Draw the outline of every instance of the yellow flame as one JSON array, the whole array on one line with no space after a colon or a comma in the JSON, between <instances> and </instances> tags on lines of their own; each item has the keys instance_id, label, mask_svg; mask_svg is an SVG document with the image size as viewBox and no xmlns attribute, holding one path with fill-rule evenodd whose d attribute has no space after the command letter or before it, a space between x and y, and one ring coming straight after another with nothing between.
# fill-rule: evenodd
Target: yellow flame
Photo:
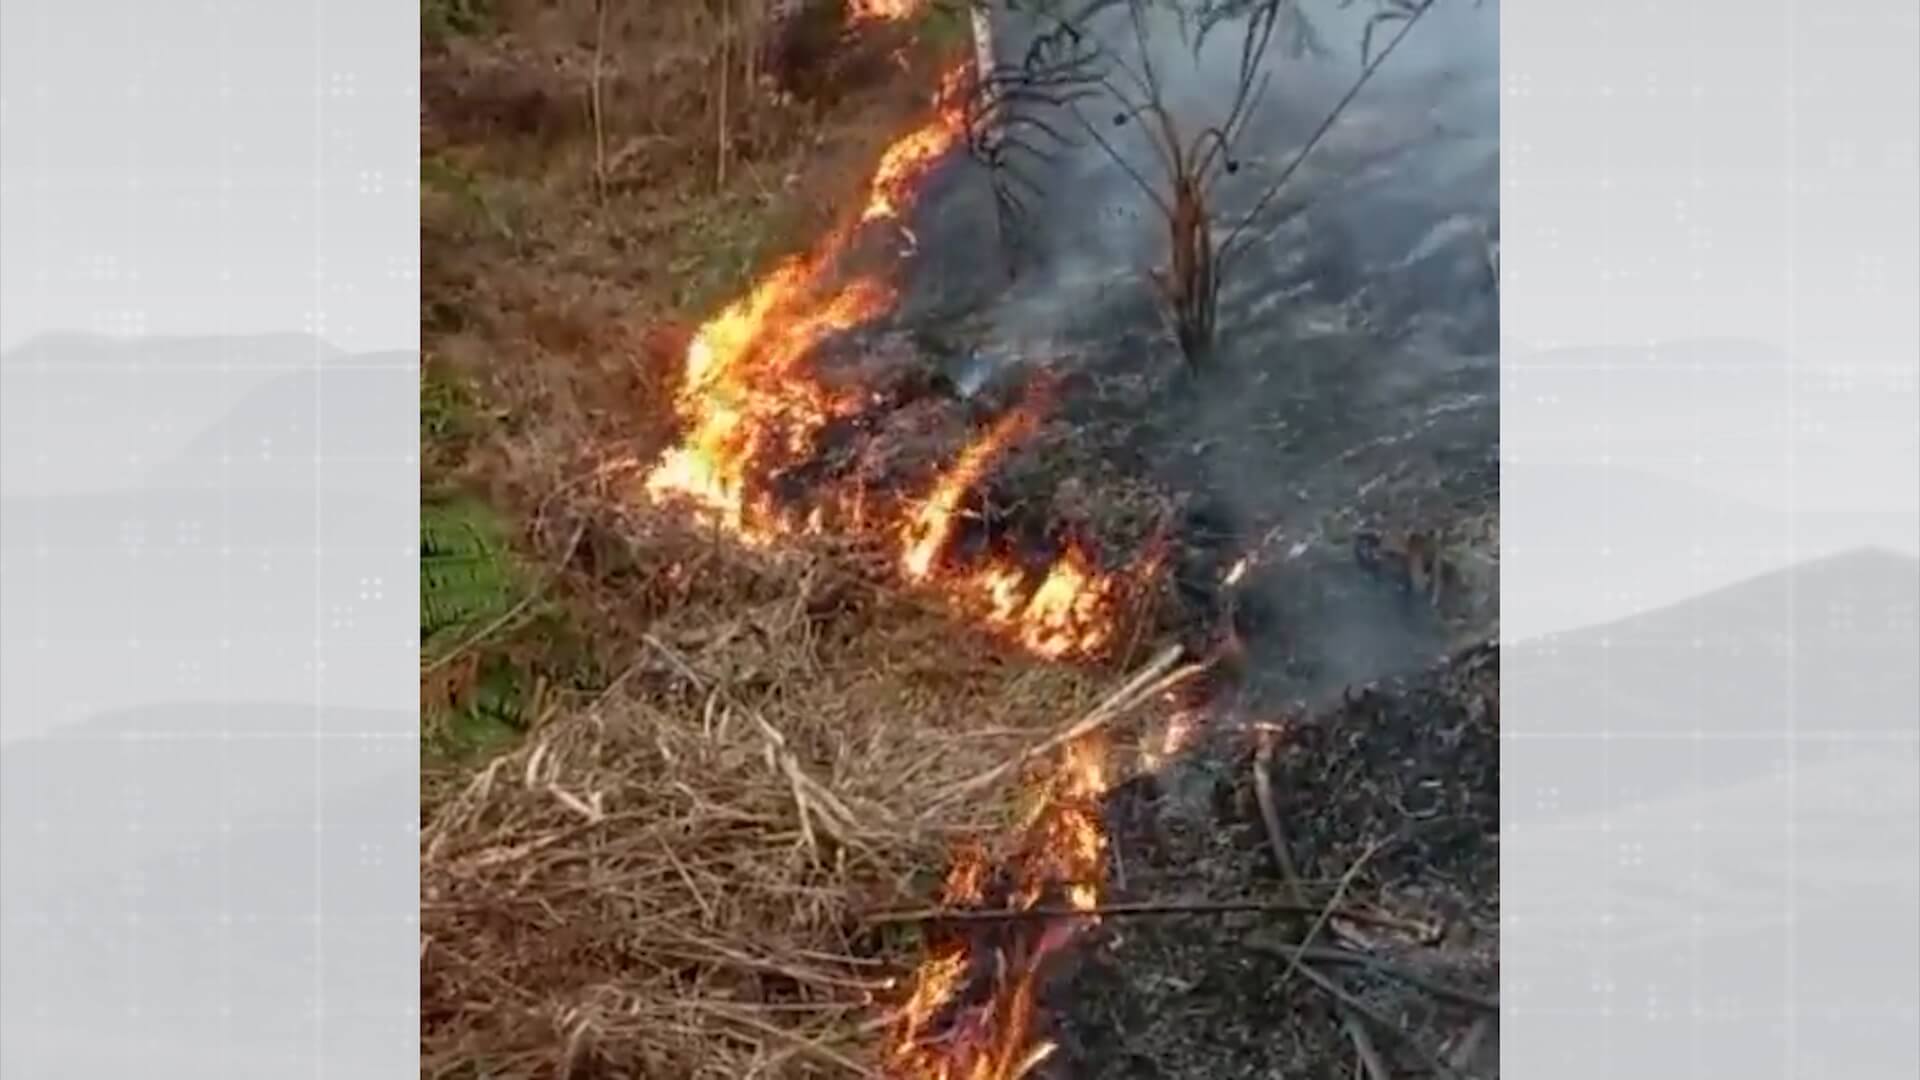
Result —
<instances>
[{"instance_id":1,"label":"yellow flame","mask_svg":"<svg viewBox=\"0 0 1920 1080\"><path fill-rule=\"evenodd\" d=\"M906 528L903 537L906 545L902 558L902 567L911 580L925 580L957 529L960 504L985 472L1012 443L1032 430L1035 418L1028 409L1018 409L1003 417L982 437L964 450L958 462L939 479L932 493Z\"/></svg>"},{"instance_id":2,"label":"yellow flame","mask_svg":"<svg viewBox=\"0 0 1920 1080\"><path fill-rule=\"evenodd\" d=\"M1232 565L1224 576L1223 582L1228 587L1235 586L1243 579L1250 568L1251 560L1250 556L1242 556Z\"/></svg>"},{"instance_id":3,"label":"yellow flame","mask_svg":"<svg viewBox=\"0 0 1920 1080\"><path fill-rule=\"evenodd\" d=\"M849 5L849 14L855 22L878 21L892 22L904 20L919 14L926 4L926 0L853 0Z\"/></svg>"}]
</instances>

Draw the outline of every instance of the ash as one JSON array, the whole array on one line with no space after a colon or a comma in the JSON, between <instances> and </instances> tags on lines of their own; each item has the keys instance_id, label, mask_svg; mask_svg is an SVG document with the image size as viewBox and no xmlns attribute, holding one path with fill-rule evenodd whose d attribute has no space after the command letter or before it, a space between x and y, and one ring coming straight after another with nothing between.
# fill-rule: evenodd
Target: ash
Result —
<instances>
[{"instance_id":1,"label":"ash","mask_svg":"<svg viewBox=\"0 0 1920 1080\"><path fill-rule=\"evenodd\" d=\"M1042 1069L1052 1079L1358 1076L1354 1002L1374 1015L1361 1023L1389 1075L1497 1075L1498 839L1498 598L1498 242L1497 85L1489 33L1452 64L1443 40L1399 82L1364 99L1291 185L1220 299L1218 351L1201 371L1187 369L1157 315L1144 278L1152 253L1113 237L1153 231L1151 211L1096 196L1123 190L1093 157L1067 163L1029 251L1038 253L1011 285L996 271L990 203L957 167L930 192L898 328L951 383L951 409L991 414L1040 371L1062 388L1046 426L997 468L988 499L1006 515L1073 521L1114 565L1170 544L1158 630L1188 637L1195 651L1225 657L1236 681L1204 738L1176 761L1113 792L1108 903L1282 899L1289 888L1255 792L1255 728L1277 727L1269 769L1274 815L1303 889L1321 903L1370 845L1382 845L1354 874L1341 904L1445 930L1433 940L1334 922L1313 944L1344 953L1310 968L1350 998L1345 1003L1288 961L1311 917L1201 914L1111 919L1052 973L1045 1008L1060 1049ZM1275 90L1285 100L1248 169L1272 168L1316 118L1326 85L1311 77ZM1398 976L1354 959L1383 958Z\"/></svg>"},{"instance_id":2,"label":"ash","mask_svg":"<svg viewBox=\"0 0 1920 1080\"><path fill-rule=\"evenodd\" d=\"M1285 725L1269 767L1275 814L1301 882L1336 882L1376 843L1381 845L1354 876L1341 904L1436 929L1435 936L1332 924L1317 944L1381 958L1429 983L1493 1000L1498 983L1498 654L1491 645L1470 649L1417 676L1376 683ZM1356 1057L1339 1002L1298 973L1288 980L1289 949L1312 917L1195 914L1111 921L1054 975L1047 997L1060 1047L1047 1076L1213 1080L1349 1075ZM1253 783L1258 760L1244 727L1226 725L1161 775L1143 777L1116 791L1111 804L1116 900L1149 895L1158 902L1281 897L1286 887ZM1392 1075L1425 1075L1448 1069L1477 1077L1497 1077L1495 1017L1484 1005L1464 1004L1361 965L1328 962L1315 969L1391 1025L1371 1036Z\"/></svg>"},{"instance_id":3,"label":"ash","mask_svg":"<svg viewBox=\"0 0 1920 1080\"><path fill-rule=\"evenodd\" d=\"M1158 314L1147 280L1158 222L1102 153L1086 150L1057 164L1045 205L1035 208L1018 276L1008 280L990 191L973 162L955 162L930 180L917 209L900 305L872 343L821 361L865 386L888 380L860 366L879 354L941 389L918 420L877 421L866 452L894 461L950 460L965 439L924 434L978 428L1045 380L1054 401L1040 430L1001 460L979 494L974 513L1031 533L1089 537L1110 567L1141 561L1166 544L1170 572L1156 630L1191 636L1197 647L1230 632L1247 651L1247 665L1273 696L1311 700L1353 682L1421 669L1449 650L1491 634L1497 614L1498 402L1498 93L1489 16L1460 4L1448 23L1420 29L1431 44L1394 57L1403 74L1371 85L1270 207L1221 294L1218 349L1202 371L1188 370ZM1244 174L1278 170L1318 121L1353 65L1280 65L1265 126L1249 133ZM1223 191L1220 221L1248 212L1264 185L1252 180ZM1241 558L1251 562L1232 589L1224 584Z\"/></svg>"}]
</instances>

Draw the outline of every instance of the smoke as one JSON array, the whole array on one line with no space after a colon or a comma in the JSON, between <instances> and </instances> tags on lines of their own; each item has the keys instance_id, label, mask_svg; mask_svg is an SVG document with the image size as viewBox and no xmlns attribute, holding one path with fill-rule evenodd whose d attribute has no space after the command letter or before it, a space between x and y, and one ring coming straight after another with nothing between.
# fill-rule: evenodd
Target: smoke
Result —
<instances>
[{"instance_id":1,"label":"smoke","mask_svg":"<svg viewBox=\"0 0 1920 1080\"><path fill-rule=\"evenodd\" d=\"M1142 121L1117 122L1124 104L1102 87L1097 95L1069 106L1015 104L1072 141L1066 145L1024 128L1041 154L1011 155L1025 210L1013 227L1030 260L1019 287L998 312L997 330L1011 338L1034 340L1072 334L1077 323L1134 325L1152 317L1146 273L1167 257L1164 218L1141 182L1165 198L1169 177ZM1497 145L1497 0L1438 0L1379 69L1310 159L1251 229L1257 237L1276 229L1303 202L1322 200L1341 168L1359 153L1399 150L1395 168L1404 173L1426 170L1443 182L1491 162ZM1362 71L1361 49L1368 21L1381 9L1375 0L1299 0L1287 8L1258 67L1264 89L1235 146L1238 169L1215 190L1215 220L1222 223L1244 219ZM1069 0L1042 9L1065 12L1104 59L1095 66L1109 86L1139 101L1139 78L1150 71L1183 142L1226 119L1235 97L1248 21L1245 15L1216 23L1203 36L1195 18L1200 0L1160 0L1140 6L1138 24L1126 4L1108 5L1088 18ZM1017 64L1061 16L1002 10L995 24L1001 64ZM1395 24L1382 24L1372 34L1375 53L1391 39ZM1256 256L1271 268L1295 253L1276 248ZM1262 273L1257 269L1240 277L1242 286L1260 292ZM1396 244L1408 222L1378 239ZM1435 127L1445 128L1447 140L1432 139Z\"/></svg>"},{"instance_id":2,"label":"smoke","mask_svg":"<svg viewBox=\"0 0 1920 1080\"><path fill-rule=\"evenodd\" d=\"M1216 554L1230 561L1256 533L1278 526L1294 541L1313 538L1317 522L1345 510L1383 467L1364 447L1400 445L1403 459L1442 456L1420 442L1441 438L1427 414L1439 396L1495 390L1450 384L1474 357L1489 372L1498 340L1493 255L1498 237L1498 2L1435 0L1246 233L1246 249L1222 289L1217 360L1225 376L1187 384L1154 403L1156 443L1145 455L1169 487L1196 494L1194 535L1210 530L1231 536ZM1038 188L1015 227L1030 260L1013 287L990 306L965 381L984 382L997 356L1177 369L1178 352L1163 331L1148 273L1166 260L1166 225L1149 187L1164 199L1170 182L1145 127L1109 95L1041 109L1071 144L1046 144L1044 163L1024 162ZM1264 90L1234 146L1235 169L1214 192L1215 243L1248 216L1364 71L1362 45L1381 0L1301 0L1275 32L1258 70ZM1201 37L1192 16L1200 0L1157 0L1135 22L1125 4L1113 6L1078 24L1108 59L1099 69L1110 84L1139 99L1138 79L1149 71L1183 140L1225 120L1238 90L1246 17L1220 22ZM1433 643L1366 585L1310 558L1246 587L1283 615L1271 643L1336 679L1356 677ZM1002 12L995 26L1000 62L1016 63L1050 25L1043 16ZM1490 454L1496 435L1484 414L1448 429L1446 454L1470 457L1478 439ZM1368 44L1377 56L1400 27L1376 24ZM1204 560L1186 571L1204 580L1224 567ZM1302 593L1303 574L1323 583Z\"/></svg>"}]
</instances>

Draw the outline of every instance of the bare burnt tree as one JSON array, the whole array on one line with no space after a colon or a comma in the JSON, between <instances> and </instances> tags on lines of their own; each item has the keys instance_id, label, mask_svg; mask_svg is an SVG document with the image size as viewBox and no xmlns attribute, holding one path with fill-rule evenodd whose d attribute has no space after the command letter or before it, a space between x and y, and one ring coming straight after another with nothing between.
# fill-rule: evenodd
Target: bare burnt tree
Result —
<instances>
[{"instance_id":1,"label":"bare burnt tree","mask_svg":"<svg viewBox=\"0 0 1920 1080\"><path fill-rule=\"evenodd\" d=\"M1223 271L1240 255L1255 236L1251 231L1298 171L1300 167L1411 31L1439 0L1373 0L1376 9L1363 26L1359 50L1362 67L1358 75L1284 167L1262 191L1249 211L1231 226L1220 246L1220 260ZM1392 35L1376 50L1376 34L1389 29ZM1355 0L1341 0L1340 8L1352 7Z\"/></svg>"},{"instance_id":2,"label":"bare burnt tree","mask_svg":"<svg viewBox=\"0 0 1920 1080\"><path fill-rule=\"evenodd\" d=\"M1234 151L1268 84L1262 67L1284 0L1271 0L1247 12L1233 90L1224 118L1191 131L1167 104L1164 82L1156 66L1147 23L1148 3L1134 0L1126 11L1138 54L1132 63L1114 53L1113 71L1103 83L1119 105L1111 120L1116 127L1139 124L1161 174L1157 182L1130 161L1083 112L1075 112L1087 132L1139 187L1160 215L1169 247L1166 266L1151 271L1154 284L1174 336L1190 366L1202 366L1215 340L1221 279L1213 239L1213 197L1222 178L1239 170ZM1201 23L1194 39L1196 51L1210 26ZM1188 23L1183 19L1177 24L1184 33Z\"/></svg>"},{"instance_id":3,"label":"bare burnt tree","mask_svg":"<svg viewBox=\"0 0 1920 1080\"><path fill-rule=\"evenodd\" d=\"M1077 144L1070 131L1070 109L1104 93L1099 67L1103 58L1097 41L1084 30L1100 12L1121 6L1128 0L1023 0L963 0L972 15L978 52L972 91L967 98L966 127L970 154L985 170L994 199L1002 245L1008 257L1010 274L1019 270L1034 211L1045 195L1046 174ZM990 27L995 6L1032 16L1039 29L1012 60L1001 60L993 46Z\"/></svg>"},{"instance_id":4,"label":"bare burnt tree","mask_svg":"<svg viewBox=\"0 0 1920 1080\"><path fill-rule=\"evenodd\" d=\"M1251 229L1365 85L1435 0L1370 0L1378 8L1364 25L1361 46L1362 71L1344 95L1239 220L1223 221L1217 208L1223 180L1240 172L1239 147L1269 85L1268 63L1276 42L1290 58L1324 55L1325 47L1295 0L1093 0L1070 12L1045 4L1033 12L1044 28L1018 63L999 66L977 86L975 129L990 138L976 138L976 155L988 164L1006 230L1017 231L1028 200L1040 194L1039 174L1075 142L1052 117L1065 115L1123 171L1156 211L1167 243L1166 263L1150 272L1165 318L1189 366L1203 367L1216 342L1219 296L1234 262L1256 235ZM1223 113L1204 123L1178 116L1169 101L1166 81L1156 62L1151 17L1158 12L1191 48L1197 61L1200 48L1214 31L1238 22L1242 33L1232 89ZM1132 40L1131 56L1097 38L1094 19L1123 9ZM1131 127L1142 132L1150 161L1137 165L1106 131ZM1392 38L1376 53L1376 32L1398 26ZM1112 111L1090 115L1090 104L1104 99Z\"/></svg>"}]
</instances>

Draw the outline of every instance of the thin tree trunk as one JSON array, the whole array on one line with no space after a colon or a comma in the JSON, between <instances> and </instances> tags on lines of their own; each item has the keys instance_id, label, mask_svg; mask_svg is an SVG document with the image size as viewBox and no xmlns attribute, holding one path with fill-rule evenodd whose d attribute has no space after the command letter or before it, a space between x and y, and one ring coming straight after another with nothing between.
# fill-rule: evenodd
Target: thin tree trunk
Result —
<instances>
[{"instance_id":1,"label":"thin tree trunk","mask_svg":"<svg viewBox=\"0 0 1920 1080\"><path fill-rule=\"evenodd\" d=\"M765 21L764 0L745 0L743 35L745 46L742 51L742 85L748 95L752 96L758 86L759 67Z\"/></svg>"},{"instance_id":2,"label":"thin tree trunk","mask_svg":"<svg viewBox=\"0 0 1920 1080\"><path fill-rule=\"evenodd\" d=\"M607 165L604 101L602 86L607 10L611 0L596 0L594 45L590 81L590 105L594 143L594 188L596 197L604 201L606 195Z\"/></svg>"},{"instance_id":3,"label":"thin tree trunk","mask_svg":"<svg viewBox=\"0 0 1920 1080\"><path fill-rule=\"evenodd\" d=\"M984 98L981 114L983 129L979 134L983 145L990 148L996 143L998 135L998 102L993 100L990 79L997 63L992 21L992 0L974 0L970 13L975 55L975 75Z\"/></svg>"},{"instance_id":4,"label":"thin tree trunk","mask_svg":"<svg viewBox=\"0 0 1920 1080\"><path fill-rule=\"evenodd\" d=\"M997 147L1001 132L999 106L991 79L998 63L993 30L994 0L971 0L970 17L974 49L974 67L977 90L982 97L977 130L974 134L980 148L991 159ZM1007 224L1003 215L996 215L996 228L1001 231L999 250L1004 254L1006 275L1010 281L1018 275L1019 267L1014 245L1019 238L1006 236Z\"/></svg>"},{"instance_id":5,"label":"thin tree trunk","mask_svg":"<svg viewBox=\"0 0 1920 1080\"><path fill-rule=\"evenodd\" d=\"M729 132L729 90L731 82L731 50L733 30L731 0L723 0L721 20L721 54L718 69L719 85L717 97L718 107L716 142L716 189L724 187L727 175Z\"/></svg>"}]
</instances>

